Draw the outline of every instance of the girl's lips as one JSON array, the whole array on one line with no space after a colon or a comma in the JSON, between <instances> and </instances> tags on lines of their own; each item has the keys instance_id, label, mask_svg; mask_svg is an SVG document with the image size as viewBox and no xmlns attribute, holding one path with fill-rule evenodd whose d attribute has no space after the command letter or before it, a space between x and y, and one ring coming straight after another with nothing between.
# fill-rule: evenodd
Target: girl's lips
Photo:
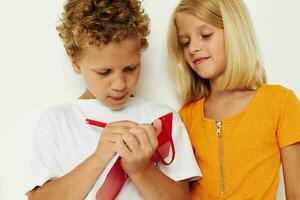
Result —
<instances>
[{"instance_id":1,"label":"girl's lips","mask_svg":"<svg viewBox=\"0 0 300 200\"><path fill-rule=\"evenodd\" d=\"M207 61L210 57L201 57L203 58L199 58L193 61L194 64L200 64Z\"/></svg>"}]
</instances>

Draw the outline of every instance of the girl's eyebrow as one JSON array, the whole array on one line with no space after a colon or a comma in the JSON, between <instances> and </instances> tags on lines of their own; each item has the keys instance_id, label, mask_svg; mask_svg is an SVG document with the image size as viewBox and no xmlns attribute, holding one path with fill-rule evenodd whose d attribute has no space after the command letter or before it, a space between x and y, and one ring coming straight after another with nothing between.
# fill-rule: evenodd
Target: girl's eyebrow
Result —
<instances>
[{"instance_id":1,"label":"girl's eyebrow","mask_svg":"<svg viewBox=\"0 0 300 200\"><path fill-rule=\"evenodd\" d=\"M198 30L204 29L207 29L211 30L211 29L208 25L204 24L200 25L195 28ZM187 38L188 36L187 37L185 33L181 34L183 33L179 33L178 38Z\"/></svg>"}]
</instances>

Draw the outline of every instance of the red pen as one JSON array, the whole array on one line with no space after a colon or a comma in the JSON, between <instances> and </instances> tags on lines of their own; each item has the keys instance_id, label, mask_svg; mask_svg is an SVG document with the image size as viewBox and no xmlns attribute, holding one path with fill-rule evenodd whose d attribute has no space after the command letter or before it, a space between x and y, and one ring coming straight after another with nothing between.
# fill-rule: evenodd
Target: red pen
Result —
<instances>
[{"instance_id":1,"label":"red pen","mask_svg":"<svg viewBox=\"0 0 300 200\"><path fill-rule=\"evenodd\" d=\"M98 127L105 128L105 127L107 124L106 123L93 120L89 119L86 119L86 123L90 125L97 126Z\"/></svg>"}]
</instances>

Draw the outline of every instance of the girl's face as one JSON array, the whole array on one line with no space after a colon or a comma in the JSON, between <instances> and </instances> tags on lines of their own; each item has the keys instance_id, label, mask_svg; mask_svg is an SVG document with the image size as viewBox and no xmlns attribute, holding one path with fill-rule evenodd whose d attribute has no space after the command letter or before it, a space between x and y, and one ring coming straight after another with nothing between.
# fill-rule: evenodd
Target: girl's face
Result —
<instances>
[{"instance_id":1,"label":"girl's face","mask_svg":"<svg viewBox=\"0 0 300 200\"><path fill-rule=\"evenodd\" d=\"M73 65L76 72L82 74L87 85L87 91L84 98L96 98L106 106L112 109L120 109L125 104L137 85L140 73L140 51L141 53L140 39L127 39L117 44L112 42L102 47L91 46L83 50L83 54L79 61Z\"/></svg>"},{"instance_id":2,"label":"girl's face","mask_svg":"<svg viewBox=\"0 0 300 200\"><path fill-rule=\"evenodd\" d=\"M178 13L175 18L175 21L178 33L178 39L182 47L185 60L194 71L201 77L205 79L209 79L210 82L214 81L224 73L226 64L226 53L224 39L224 33L223 29L213 26L190 14L184 13Z\"/></svg>"}]
</instances>

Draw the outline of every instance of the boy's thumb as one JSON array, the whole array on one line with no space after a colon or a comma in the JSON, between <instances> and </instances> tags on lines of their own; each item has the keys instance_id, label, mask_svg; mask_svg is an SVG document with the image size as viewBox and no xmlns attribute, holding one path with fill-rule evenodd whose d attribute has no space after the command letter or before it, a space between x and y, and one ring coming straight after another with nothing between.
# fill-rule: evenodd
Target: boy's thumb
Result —
<instances>
[{"instance_id":1,"label":"boy's thumb","mask_svg":"<svg viewBox=\"0 0 300 200\"><path fill-rule=\"evenodd\" d=\"M162 121L160 119L156 119L153 123L154 129L155 127L155 129L157 137L160 133L162 129Z\"/></svg>"}]
</instances>

